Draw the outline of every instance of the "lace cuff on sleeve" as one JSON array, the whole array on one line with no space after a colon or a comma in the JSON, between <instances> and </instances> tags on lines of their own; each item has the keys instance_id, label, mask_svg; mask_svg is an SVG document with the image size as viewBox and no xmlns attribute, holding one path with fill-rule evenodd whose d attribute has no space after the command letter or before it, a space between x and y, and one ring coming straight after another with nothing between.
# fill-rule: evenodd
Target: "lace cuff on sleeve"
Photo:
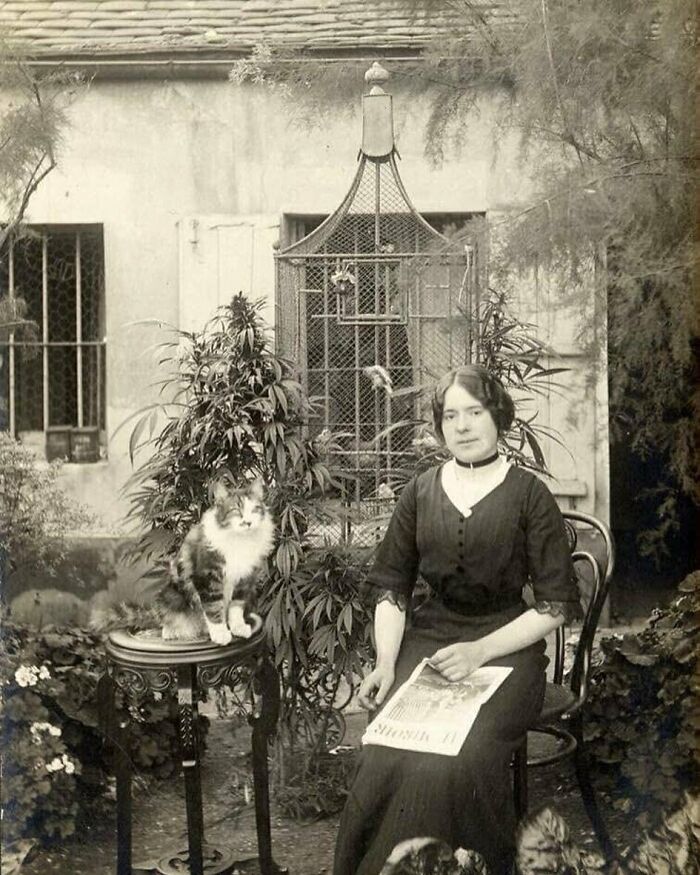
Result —
<instances>
[{"instance_id":1,"label":"lace cuff on sleeve","mask_svg":"<svg viewBox=\"0 0 700 875\"><path fill-rule=\"evenodd\" d=\"M387 600L392 604L398 607L401 611L406 612L408 609L408 599L406 595L392 590L376 587L372 587L373 591L370 595L370 599L375 605Z\"/></svg>"},{"instance_id":2,"label":"lace cuff on sleeve","mask_svg":"<svg viewBox=\"0 0 700 875\"><path fill-rule=\"evenodd\" d=\"M532 606L539 614L548 614L554 617L562 616L566 625L582 616L582 611L580 603L568 601L536 600Z\"/></svg>"}]
</instances>

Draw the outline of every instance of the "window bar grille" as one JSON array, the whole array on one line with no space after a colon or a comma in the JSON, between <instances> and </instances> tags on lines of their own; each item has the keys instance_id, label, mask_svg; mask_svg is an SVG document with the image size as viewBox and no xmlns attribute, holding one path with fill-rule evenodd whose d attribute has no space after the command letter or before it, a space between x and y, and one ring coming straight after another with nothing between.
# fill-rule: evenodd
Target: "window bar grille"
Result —
<instances>
[{"instance_id":1,"label":"window bar grille","mask_svg":"<svg viewBox=\"0 0 700 875\"><path fill-rule=\"evenodd\" d=\"M16 415L15 394L16 390L15 379L15 346L14 331L10 331L8 339L8 357L9 379L9 430L10 436L14 438L16 435ZM14 290L14 249L12 240L9 240L8 279L8 297L11 301L15 297Z\"/></svg>"},{"instance_id":2,"label":"window bar grille","mask_svg":"<svg viewBox=\"0 0 700 875\"><path fill-rule=\"evenodd\" d=\"M43 232L42 237L42 337L43 341L42 358L42 371L43 405L42 409L43 431L47 432L49 425L49 348L48 299L48 235Z\"/></svg>"},{"instance_id":3,"label":"window bar grille","mask_svg":"<svg viewBox=\"0 0 700 875\"><path fill-rule=\"evenodd\" d=\"M79 428L83 428L84 422L83 402L82 343L82 289L81 266L81 235L77 232L75 240L75 258L76 268L75 272L76 282L76 361L77 423Z\"/></svg>"}]
</instances>

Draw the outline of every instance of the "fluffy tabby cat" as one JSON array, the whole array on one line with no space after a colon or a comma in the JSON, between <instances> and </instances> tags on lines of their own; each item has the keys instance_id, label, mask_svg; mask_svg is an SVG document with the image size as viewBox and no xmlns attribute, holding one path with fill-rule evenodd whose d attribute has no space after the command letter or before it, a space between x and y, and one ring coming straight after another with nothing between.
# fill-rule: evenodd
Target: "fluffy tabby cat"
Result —
<instances>
[{"instance_id":1,"label":"fluffy tabby cat","mask_svg":"<svg viewBox=\"0 0 700 875\"><path fill-rule=\"evenodd\" d=\"M171 562L169 579L150 608L124 604L92 618L91 626L98 631L162 624L162 638L169 640L189 640L206 637L218 645L228 644L235 637L249 638L253 629L250 619L258 575L274 545L275 529L271 515L264 502L262 481L258 479L240 486L235 484L230 474L226 472L214 480L209 488L210 507L186 535L177 557Z\"/></svg>"},{"instance_id":2,"label":"fluffy tabby cat","mask_svg":"<svg viewBox=\"0 0 700 875\"><path fill-rule=\"evenodd\" d=\"M211 506L187 535L172 566L170 580L159 596L159 604L163 610L163 639L187 639L207 635L215 644L228 644L233 637L250 637L253 628L249 621L250 612L253 607L257 574L273 548L275 534L273 521L263 499L263 483L259 479L238 487L227 476L219 476L210 488Z\"/></svg>"}]
</instances>

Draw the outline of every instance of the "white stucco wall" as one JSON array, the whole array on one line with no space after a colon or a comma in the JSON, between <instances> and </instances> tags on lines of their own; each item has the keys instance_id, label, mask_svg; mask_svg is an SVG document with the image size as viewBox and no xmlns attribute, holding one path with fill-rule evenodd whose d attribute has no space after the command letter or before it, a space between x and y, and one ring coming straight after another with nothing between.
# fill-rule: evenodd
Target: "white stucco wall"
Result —
<instances>
[{"instance_id":1,"label":"white stucco wall","mask_svg":"<svg viewBox=\"0 0 700 875\"><path fill-rule=\"evenodd\" d=\"M104 529L117 529L127 504L117 495L131 471L127 448L129 428L113 433L126 417L154 397L153 382L157 377L151 345L164 338L160 329L133 325L148 318L188 328L209 316L215 305L239 290L273 301L273 246L283 213L329 213L340 203L354 175L360 138L359 91L355 114L331 110L317 127L295 124L280 96L256 86L235 86L225 81L94 81L73 106L59 165L32 199L27 220L36 223L100 223L104 226L106 293L108 460L92 465L67 465L63 476L67 488L98 511ZM528 198L527 171L519 166L516 142L502 142L496 154L492 143L488 102L463 137L460 156L451 156L440 169L429 166L424 156L424 130L428 104L407 99L394 85L395 128L403 181L419 212L504 211ZM575 364L572 395L580 409L577 424L567 421L567 400L559 400L546 418L564 427L564 440L574 439L576 465L553 450L554 472L564 479L584 482L587 493L577 506L605 513L607 448L593 439L601 415L592 398L581 402L581 369L570 349L566 353Z\"/></svg>"}]
</instances>

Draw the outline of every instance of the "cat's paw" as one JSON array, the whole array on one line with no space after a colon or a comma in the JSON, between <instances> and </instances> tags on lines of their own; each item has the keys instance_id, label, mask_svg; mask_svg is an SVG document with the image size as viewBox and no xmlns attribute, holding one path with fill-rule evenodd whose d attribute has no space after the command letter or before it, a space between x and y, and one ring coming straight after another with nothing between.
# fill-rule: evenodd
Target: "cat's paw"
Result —
<instances>
[{"instance_id":1,"label":"cat's paw","mask_svg":"<svg viewBox=\"0 0 700 875\"><path fill-rule=\"evenodd\" d=\"M213 643L223 646L229 644L232 639L232 634L225 624L209 625L209 636Z\"/></svg>"},{"instance_id":2,"label":"cat's paw","mask_svg":"<svg viewBox=\"0 0 700 875\"><path fill-rule=\"evenodd\" d=\"M240 620L240 621L230 625L231 634L235 637L247 639L253 634L253 626L245 622L245 620Z\"/></svg>"}]
</instances>

